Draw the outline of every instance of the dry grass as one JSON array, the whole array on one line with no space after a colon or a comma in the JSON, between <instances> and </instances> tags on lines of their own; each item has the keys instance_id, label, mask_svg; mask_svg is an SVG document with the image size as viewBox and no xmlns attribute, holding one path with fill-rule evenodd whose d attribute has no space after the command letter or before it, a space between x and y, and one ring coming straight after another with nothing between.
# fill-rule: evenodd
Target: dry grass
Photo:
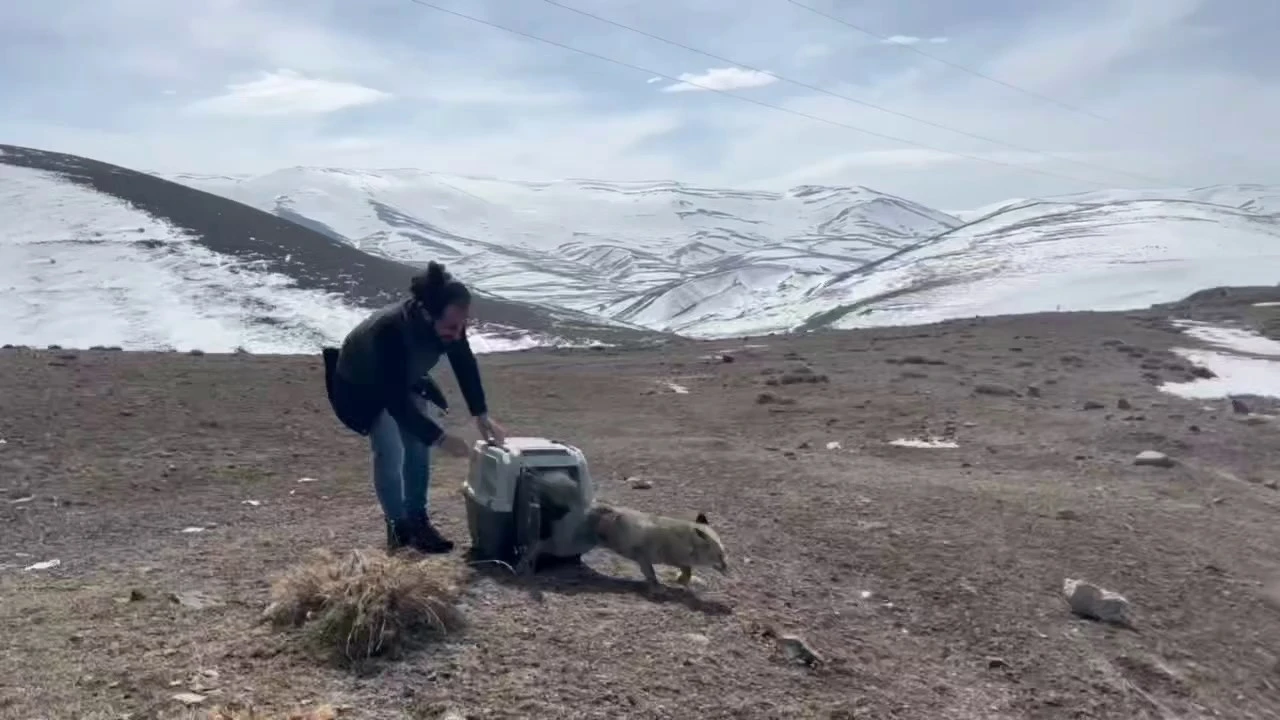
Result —
<instances>
[{"instance_id":1,"label":"dry grass","mask_svg":"<svg viewBox=\"0 0 1280 720\"><path fill-rule=\"evenodd\" d=\"M441 559L413 559L353 551L343 558L322 550L316 559L292 569L274 583L264 619L279 627L300 627L318 648L336 651L343 660L356 662L380 655L395 654L408 641L418 637L441 636L461 629L465 621L456 605L458 568Z\"/></svg>"}]
</instances>

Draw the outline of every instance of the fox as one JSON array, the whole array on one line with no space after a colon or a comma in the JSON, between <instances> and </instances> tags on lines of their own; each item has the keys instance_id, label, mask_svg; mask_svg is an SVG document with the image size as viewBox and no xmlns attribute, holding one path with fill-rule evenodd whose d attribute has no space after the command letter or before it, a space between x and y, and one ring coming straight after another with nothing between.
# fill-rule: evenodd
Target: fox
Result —
<instances>
[{"instance_id":1,"label":"fox","mask_svg":"<svg viewBox=\"0 0 1280 720\"><path fill-rule=\"evenodd\" d=\"M693 567L710 567L725 575L730 574L727 552L717 532L710 525L705 513L699 512L694 521L648 513L620 506L597 502L586 510L584 521L596 544L637 563L642 571L649 591L658 590L661 586L653 566L659 564L677 567L681 571L676 582L687 587L691 580Z\"/></svg>"}]
</instances>

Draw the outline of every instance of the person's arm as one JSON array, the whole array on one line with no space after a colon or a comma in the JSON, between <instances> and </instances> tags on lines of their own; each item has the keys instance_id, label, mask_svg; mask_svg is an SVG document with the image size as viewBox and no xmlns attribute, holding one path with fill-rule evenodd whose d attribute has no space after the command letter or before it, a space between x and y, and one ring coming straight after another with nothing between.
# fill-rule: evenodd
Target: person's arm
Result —
<instances>
[{"instance_id":1,"label":"person's arm","mask_svg":"<svg viewBox=\"0 0 1280 720\"><path fill-rule=\"evenodd\" d=\"M378 387L387 412L402 427L426 445L433 447L445 433L442 428L422 413L414 402L411 385L408 379L407 352L402 336L394 325L388 325L380 330L375 340L376 352L379 359L379 372Z\"/></svg>"},{"instance_id":2,"label":"person's arm","mask_svg":"<svg viewBox=\"0 0 1280 720\"><path fill-rule=\"evenodd\" d=\"M477 361L471 349L464 330L460 338L449 345L446 353L465 401L472 416L479 417L487 415L487 405Z\"/></svg>"}]
</instances>

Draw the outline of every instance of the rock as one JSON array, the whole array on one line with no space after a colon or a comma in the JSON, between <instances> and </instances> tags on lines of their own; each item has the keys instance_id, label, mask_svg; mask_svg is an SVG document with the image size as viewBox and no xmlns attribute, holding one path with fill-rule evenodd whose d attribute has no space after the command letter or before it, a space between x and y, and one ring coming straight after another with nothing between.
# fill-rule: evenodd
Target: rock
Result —
<instances>
[{"instance_id":1,"label":"rock","mask_svg":"<svg viewBox=\"0 0 1280 720\"><path fill-rule=\"evenodd\" d=\"M1168 468L1175 466L1175 461L1164 453L1152 450L1147 450L1137 454L1134 459L1134 465Z\"/></svg>"},{"instance_id":2,"label":"rock","mask_svg":"<svg viewBox=\"0 0 1280 720\"><path fill-rule=\"evenodd\" d=\"M1077 512L1071 509L1060 509L1055 514L1056 518L1061 520L1072 521L1079 520L1080 516Z\"/></svg>"},{"instance_id":3,"label":"rock","mask_svg":"<svg viewBox=\"0 0 1280 720\"><path fill-rule=\"evenodd\" d=\"M633 477L628 479L631 489L642 490L652 489L654 486L653 482L645 478Z\"/></svg>"},{"instance_id":4,"label":"rock","mask_svg":"<svg viewBox=\"0 0 1280 720\"><path fill-rule=\"evenodd\" d=\"M1237 414L1246 415L1250 414L1251 411L1248 405L1242 400L1231 396L1230 401L1233 412Z\"/></svg>"},{"instance_id":5,"label":"rock","mask_svg":"<svg viewBox=\"0 0 1280 720\"><path fill-rule=\"evenodd\" d=\"M1079 616L1132 629L1131 608L1127 599L1117 593L1103 589L1086 581L1067 578L1063 583L1064 596L1072 612Z\"/></svg>"},{"instance_id":6,"label":"rock","mask_svg":"<svg viewBox=\"0 0 1280 720\"><path fill-rule=\"evenodd\" d=\"M1105 407L1102 403L1095 401L1090 400L1083 403L1082 409L1087 411L1103 409Z\"/></svg>"},{"instance_id":7,"label":"rock","mask_svg":"<svg viewBox=\"0 0 1280 720\"><path fill-rule=\"evenodd\" d=\"M206 700L205 696L192 692L181 692L172 696L172 699L189 707L201 704Z\"/></svg>"},{"instance_id":8,"label":"rock","mask_svg":"<svg viewBox=\"0 0 1280 720\"><path fill-rule=\"evenodd\" d=\"M169 593L169 600L184 607L195 610L203 610L220 606L224 604L221 600L196 591L188 591L190 592Z\"/></svg>"},{"instance_id":9,"label":"rock","mask_svg":"<svg viewBox=\"0 0 1280 720\"><path fill-rule=\"evenodd\" d=\"M1132 404L1128 400L1124 398L1117 399L1117 409L1124 410L1130 410L1133 408Z\"/></svg>"},{"instance_id":10,"label":"rock","mask_svg":"<svg viewBox=\"0 0 1280 720\"><path fill-rule=\"evenodd\" d=\"M722 363L732 363L736 360L733 355L725 353L721 355L720 359Z\"/></svg>"},{"instance_id":11,"label":"rock","mask_svg":"<svg viewBox=\"0 0 1280 720\"><path fill-rule=\"evenodd\" d=\"M919 365L944 365L945 361L918 355L910 355L897 359L891 359L885 362L898 364Z\"/></svg>"},{"instance_id":12,"label":"rock","mask_svg":"<svg viewBox=\"0 0 1280 720\"><path fill-rule=\"evenodd\" d=\"M1027 394L1031 397L1036 398L1040 398L1042 395L1042 390L1037 386L1033 385L1027 387Z\"/></svg>"},{"instance_id":13,"label":"rock","mask_svg":"<svg viewBox=\"0 0 1280 720\"><path fill-rule=\"evenodd\" d=\"M1188 371L1193 378L1206 379L1212 379L1217 377L1216 373L1209 369L1201 366L1192 365Z\"/></svg>"},{"instance_id":14,"label":"rock","mask_svg":"<svg viewBox=\"0 0 1280 720\"><path fill-rule=\"evenodd\" d=\"M782 397L772 392L765 391L758 394L755 403L765 405L771 404L784 405L790 405L795 403L795 399Z\"/></svg>"},{"instance_id":15,"label":"rock","mask_svg":"<svg viewBox=\"0 0 1280 720\"><path fill-rule=\"evenodd\" d=\"M810 666L820 664L824 661L821 655L814 650L804 639L796 635L785 634L777 637L778 646L789 661Z\"/></svg>"},{"instance_id":16,"label":"rock","mask_svg":"<svg viewBox=\"0 0 1280 720\"><path fill-rule=\"evenodd\" d=\"M981 383L974 387L974 394L993 396L1007 397L1018 396L1017 391L1010 387L1004 385L993 383Z\"/></svg>"},{"instance_id":17,"label":"rock","mask_svg":"<svg viewBox=\"0 0 1280 720\"><path fill-rule=\"evenodd\" d=\"M710 638L703 634L690 632L692 633L685 633L683 637L685 641L693 645L708 645L710 642Z\"/></svg>"}]
</instances>

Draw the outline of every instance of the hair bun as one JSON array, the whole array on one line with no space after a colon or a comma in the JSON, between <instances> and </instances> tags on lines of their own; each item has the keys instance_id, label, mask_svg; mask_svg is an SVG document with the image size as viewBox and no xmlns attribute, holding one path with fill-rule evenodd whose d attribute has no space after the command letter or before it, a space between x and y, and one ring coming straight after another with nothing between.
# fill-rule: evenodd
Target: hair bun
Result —
<instances>
[{"instance_id":1,"label":"hair bun","mask_svg":"<svg viewBox=\"0 0 1280 720\"><path fill-rule=\"evenodd\" d=\"M429 288L438 288L442 287L451 279L451 275L446 270L444 265L436 261L429 261L425 275L425 285Z\"/></svg>"}]
</instances>

